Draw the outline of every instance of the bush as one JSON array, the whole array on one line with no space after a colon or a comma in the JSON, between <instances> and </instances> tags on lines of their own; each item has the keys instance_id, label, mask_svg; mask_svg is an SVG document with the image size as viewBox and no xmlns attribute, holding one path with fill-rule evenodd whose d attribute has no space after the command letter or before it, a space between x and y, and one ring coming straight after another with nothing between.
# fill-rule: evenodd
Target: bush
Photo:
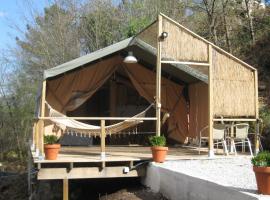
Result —
<instances>
[{"instance_id":1,"label":"bush","mask_svg":"<svg viewBox=\"0 0 270 200\"><path fill-rule=\"evenodd\" d=\"M150 138L149 136L149 141L151 146L165 146L166 144L166 140L165 136L151 136Z\"/></svg>"},{"instance_id":2,"label":"bush","mask_svg":"<svg viewBox=\"0 0 270 200\"><path fill-rule=\"evenodd\" d=\"M258 154L258 155L254 157L253 157L251 161L254 166L265 167L270 167L270 152L266 151L264 151L259 153Z\"/></svg>"},{"instance_id":3,"label":"bush","mask_svg":"<svg viewBox=\"0 0 270 200\"><path fill-rule=\"evenodd\" d=\"M260 108L260 118L262 119L261 128L261 133L264 134L268 134L270 131L270 110L269 106L262 106L264 107Z\"/></svg>"},{"instance_id":4,"label":"bush","mask_svg":"<svg viewBox=\"0 0 270 200\"><path fill-rule=\"evenodd\" d=\"M59 142L59 138L57 136L53 135L45 135L44 138L44 144L55 144Z\"/></svg>"}]
</instances>

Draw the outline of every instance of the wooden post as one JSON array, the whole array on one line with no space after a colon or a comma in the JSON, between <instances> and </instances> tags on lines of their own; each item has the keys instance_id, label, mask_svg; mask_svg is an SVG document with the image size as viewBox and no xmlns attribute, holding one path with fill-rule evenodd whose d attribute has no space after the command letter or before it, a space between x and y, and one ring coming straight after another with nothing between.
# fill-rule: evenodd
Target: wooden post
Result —
<instances>
[{"instance_id":1,"label":"wooden post","mask_svg":"<svg viewBox=\"0 0 270 200\"><path fill-rule=\"evenodd\" d=\"M156 135L159 136L160 136L161 120L161 43L160 36L162 32L162 17L160 14L158 17L158 27L157 44L157 58L156 75L156 119L157 117L156 124Z\"/></svg>"},{"instance_id":2,"label":"wooden post","mask_svg":"<svg viewBox=\"0 0 270 200\"><path fill-rule=\"evenodd\" d=\"M40 135L39 137L40 133L40 120L37 120L37 122L35 132L36 137L35 140L36 147L35 150L35 156L38 157L40 156L40 151L39 153L40 149L40 141L39 143L40 139Z\"/></svg>"},{"instance_id":3,"label":"wooden post","mask_svg":"<svg viewBox=\"0 0 270 200\"><path fill-rule=\"evenodd\" d=\"M259 136L260 137L259 125L260 121L259 118L256 123L256 127L255 142L255 146L254 153L256 156L259 152L260 140Z\"/></svg>"},{"instance_id":4,"label":"wooden post","mask_svg":"<svg viewBox=\"0 0 270 200\"><path fill-rule=\"evenodd\" d=\"M38 146L39 152L38 150L39 154L40 159L41 158L43 157L44 149L44 120L39 120L39 130L38 128L39 132L38 130L39 134L38 133L39 140L38 138L39 142L39 148Z\"/></svg>"},{"instance_id":5,"label":"wooden post","mask_svg":"<svg viewBox=\"0 0 270 200\"><path fill-rule=\"evenodd\" d=\"M35 151L36 147L36 143L37 145L36 140L36 132L37 122L35 121L33 125L32 136L32 138L31 151Z\"/></svg>"},{"instance_id":6,"label":"wooden post","mask_svg":"<svg viewBox=\"0 0 270 200\"><path fill-rule=\"evenodd\" d=\"M208 155L209 157L213 157L214 156L214 152L213 135L213 79L212 75L213 71L213 67L212 62L213 62L212 53L212 46L210 43L208 46L208 58L209 62L208 79L208 120L209 130L208 135L209 139L208 148Z\"/></svg>"},{"instance_id":7,"label":"wooden post","mask_svg":"<svg viewBox=\"0 0 270 200\"><path fill-rule=\"evenodd\" d=\"M105 128L105 120L101 120L101 135L100 139L101 143L101 159L105 159L106 155L105 154L105 139L106 135Z\"/></svg>"},{"instance_id":8,"label":"wooden post","mask_svg":"<svg viewBox=\"0 0 270 200\"><path fill-rule=\"evenodd\" d=\"M255 93L255 116L257 120L256 123L256 127L255 144L255 149L254 153L256 156L259 151L259 147L260 143L259 145L260 140L259 139L260 135L258 134L260 134L259 129L259 110L258 93L258 74L256 69L254 72L254 81L255 89L254 87Z\"/></svg>"},{"instance_id":9,"label":"wooden post","mask_svg":"<svg viewBox=\"0 0 270 200\"><path fill-rule=\"evenodd\" d=\"M45 129L44 124L44 120L40 120L39 137L39 149L40 157L43 157L44 149L44 133ZM45 117L45 106L46 90L46 80L44 80L42 86L42 91L41 102L40 109L41 107L40 113L41 117Z\"/></svg>"},{"instance_id":10,"label":"wooden post","mask_svg":"<svg viewBox=\"0 0 270 200\"><path fill-rule=\"evenodd\" d=\"M63 200L68 200L69 198L69 186L68 179L66 178L64 179L63 180Z\"/></svg>"}]
</instances>

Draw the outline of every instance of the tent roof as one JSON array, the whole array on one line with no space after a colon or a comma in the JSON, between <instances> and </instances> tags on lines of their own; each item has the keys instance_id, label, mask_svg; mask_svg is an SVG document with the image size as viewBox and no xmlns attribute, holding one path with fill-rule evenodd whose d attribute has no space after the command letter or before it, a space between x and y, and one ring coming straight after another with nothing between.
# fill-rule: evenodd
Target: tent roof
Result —
<instances>
[{"instance_id":1,"label":"tent roof","mask_svg":"<svg viewBox=\"0 0 270 200\"><path fill-rule=\"evenodd\" d=\"M145 63L155 66L156 58L155 60L156 54L156 49L150 45L139 39L135 37L131 37L124 40L89 54L80 57L52 68L44 71L44 79L48 79L65 73L76 69L87 64L98 61L98 60L116 53L131 50L136 52L135 55L139 57L139 61L148 61ZM184 82L188 83L202 81L206 83L208 82L208 77L204 74L197 70L190 67L186 65L174 64L167 64L163 66L163 71Z\"/></svg>"}]
</instances>

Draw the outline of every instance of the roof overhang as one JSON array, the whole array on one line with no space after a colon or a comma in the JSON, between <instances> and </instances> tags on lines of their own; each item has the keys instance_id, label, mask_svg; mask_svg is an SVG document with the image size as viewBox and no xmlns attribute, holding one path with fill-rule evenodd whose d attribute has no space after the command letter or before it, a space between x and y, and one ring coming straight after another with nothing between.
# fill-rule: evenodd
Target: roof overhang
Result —
<instances>
[{"instance_id":1,"label":"roof overhang","mask_svg":"<svg viewBox=\"0 0 270 200\"><path fill-rule=\"evenodd\" d=\"M49 79L72 71L78 69L83 66L88 65L92 63L97 62L102 59L112 56L116 54L124 56L131 50L138 59L141 64L148 67L153 68L156 66L156 49L150 45L139 39L135 37L132 37L119 42L94 52L80 57L60 65L50 69L44 71L44 79ZM185 83L192 83L200 81L208 83L208 76L195 69L186 65L180 64L162 64L162 73L169 75L172 79L177 79Z\"/></svg>"}]
</instances>

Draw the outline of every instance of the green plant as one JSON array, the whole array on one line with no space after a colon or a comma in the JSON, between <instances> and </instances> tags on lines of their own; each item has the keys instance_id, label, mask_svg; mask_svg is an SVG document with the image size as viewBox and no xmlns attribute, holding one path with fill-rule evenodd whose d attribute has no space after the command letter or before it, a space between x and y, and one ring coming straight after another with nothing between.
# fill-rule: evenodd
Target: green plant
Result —
<instances>
[{"instance_id":1,"label":"green plant","mask_svg":"<svg viewBox=\"0 0 270 200\"><path fill-rule=\"evenodd\" d=\"M270 110L269 106L264 106L260 108L260 117L262 120L260 129L260 133L262 134L266 134L270 132Z\"/></svg>"},{"instance_id":2,"label":"green plant","mask_svg":"<svg viewBox=\"0 0 270 200\"><path fill-rule=\"evenodd\" d=\"M149 137L149 141L151 146L165 146L166 144L166 140L165 136L161 135L163 136L151 136Z\"/></svg>"},{"instance_id":3,"label":"green plant","mask_svg":"<svg viewBox=\"0 0 270 200\"><path fill-rule=\"evenodd\" d=\"M47 144L55 144L59 142L59 138L57 136L53 135L45 135L44 138L44 143Z\"/></svg>"},{"instance_id":4,"label":"green plant","mask_svg":"<svg viewBox=\"0 0 270 200\"><path fill-rule=\"evenodd\" d=\"M266 151L263 151L259 153L251 159L251 161L254 166L265 167L270 167L270 152Z\"/></svg>"}]
</instances>

